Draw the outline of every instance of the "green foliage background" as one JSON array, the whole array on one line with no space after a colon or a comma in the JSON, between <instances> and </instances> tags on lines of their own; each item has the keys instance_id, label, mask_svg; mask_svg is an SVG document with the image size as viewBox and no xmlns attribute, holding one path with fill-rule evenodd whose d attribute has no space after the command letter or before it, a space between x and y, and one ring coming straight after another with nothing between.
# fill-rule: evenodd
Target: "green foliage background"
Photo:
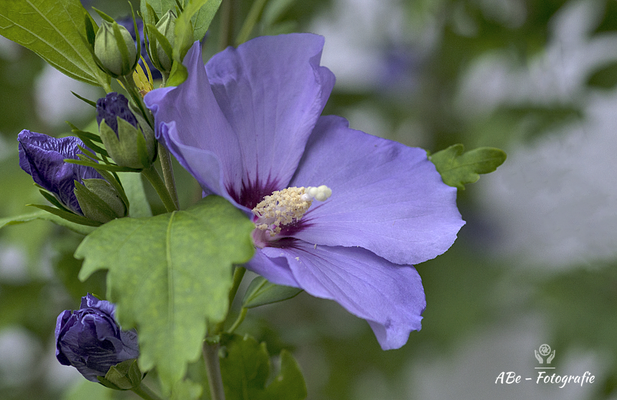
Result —
<instances>
[{"instance_id":1,"label":"green foliage background","mask_svg":"<svg viewBox=\"0 0 617 400\"><path fill-rule=\"evenodd\" d=\"M565 368L567 359L581 353L601 355L590 367L598 379L583 398L606 399L617 397L617 322L614 310L617 303L617 260L597 262L591 256L572 269L519 268L525 254L503 256L491 250L494 223L484 211L478 185L468 185L466 191L459 191L459 205L467 224L449 253L418 266L428 299L421 332L414 332L402 350L382 352L367 324L342 311L336 304L301 294L289 301L252 310L238 333L248 332L266 343L270 355L291 350L305 374L309 399L324 400L432 398L430 389L420 394L412 386L423 369L458 382L477 397L526 398L523 388L496 388L494 381L500 371L521 368L521 373L534 369L533 349L545 342L557 350L556 366ZM524 0L512 1L523 13L505 12L490 5L499 3L471 0L401 1L408 37L402 38L403 56L411 56L396 78L412 82L411 86L390 85L336 86L325 113L348 117L353 127L435 152L461 142L468 150L483 146L503 148L507 152L538 142L542 136L585 120L584 100L597 93L612 93L617 83L617 62L609 60L591 69L577 96L561 101L499 103L487 113L467 114L456 103L464 77L471 67L489 54L502 54L512 70L524 71L545 51L553 38L551 28L559 14L575 4L586 4L593 12L593 27L586 40L609 37L617 31L617 3L612 0ZM68 379L66 369L55 362L52 342L56 316L64 309L75 309L86 292L105 295L105 271L94 272L83 284L76 277L82 263L71 256L83 236L43 220L0 229L0 399L83 399L86 392L91 399L132 398L130 394L109 391L96 384ZM23 128L58 135L66 134L70 129L37 113L35 86L45 64L34 54L22 48L9 46L0 56L0 218L32 212L24 204L42 201L30 178L18 168L16 135ZM357 2L269 0L252 35L311 30L315 19L358 6ZM467 368L434 361L458 358L476 338L493 338L515 329L512 323L522 321L519 330L540 333L521 349L513 342L508 350L530 355L527 363L513 366L503 354L472 353L482 361ZM226 34L234 39L253 2L244 0L218 12L206 42L206 54L214 54L225 37L220 29L220 13L230 12L232 24ZM181 193L183 206L194 205L201 195L197 186L176 164L179 186L189 188ZM9 333L25 338L32 349L25 358L10 359L6 339ZM124 1L90 1L113 18L130 12ZM366 110L382 121L380 132L371 131L353 117ZM487 374L478 376L470 370L486 361L497 366ZM386 55L393 45L385 41L374 52ZM188 370L197 381L204 371L197 364ZM560 399L557 387L548 387L541 393ZM152 200L153 210L162 210L162 205ZM436 364L445 369L429 369Z\"/></svg>"}]
</instances>

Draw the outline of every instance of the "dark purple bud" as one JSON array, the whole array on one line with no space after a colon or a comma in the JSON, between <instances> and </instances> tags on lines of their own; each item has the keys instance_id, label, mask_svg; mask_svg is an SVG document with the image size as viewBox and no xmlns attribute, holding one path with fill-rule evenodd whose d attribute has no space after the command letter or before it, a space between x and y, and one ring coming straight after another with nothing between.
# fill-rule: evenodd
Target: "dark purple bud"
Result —
<instances>
[{"instance_id":1,"label":"dark purple bud","mask_svg":"<svg viewBox=\"0 0 617 400\"><path fill-rule=\"evenodd\" d=\"M117 116L128 122L136 128L138 127L138 122L135 116L130 110L128 100L126 97L121 94L114 92L110 92L103 98L97 99L97 122L99 126L104 119L106 124L118 135L118 131Z\"/></svg>"},{"instance_id":2,"label":"dark purple bud","mask_svg":"<svg viewBox=\"0 0 617 400\"><path fill-rule=\"evenodd\" d=\"M82 298L80 309L73 312L66 310L58 316L55 332L56 342L56 357L61 364L74 366L87 380L98 382L97 376L104 376L112 366L124 361L137 358L139 354L137 335L135 331L123 331L114 318L115 308L113 304L107 301L99 300L90 294Z\"/></svg>"},{"instance_id":3,"label":"dark purple bud","mask_svg":"<svg viewBox=\"0 0 617 400\"><path fill-rule=\"evenodd\" d=\"M75 181L81 182L85 179L95 178L103 179L101 175L92 168L64 162L64 159L79 159L78 154L83 154L78 146L88 149L79 138L74 137L56 138L43 134L32 132L28 130L23 130L18 134L19 148L19 162L22 169L33 177L34 182L53 194L67 209L82 215L81 209L74 193Z\"/></svg>"}]
</instances>

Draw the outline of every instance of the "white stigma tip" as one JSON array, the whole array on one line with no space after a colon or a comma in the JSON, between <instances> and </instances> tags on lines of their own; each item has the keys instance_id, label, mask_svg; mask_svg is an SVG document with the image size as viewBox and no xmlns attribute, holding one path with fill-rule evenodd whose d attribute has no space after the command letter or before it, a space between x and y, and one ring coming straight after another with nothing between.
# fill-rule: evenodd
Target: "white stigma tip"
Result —
<instances>
[{"instance_id":1,"label":"white stigma tip","mask_svg":"<svg viewBox=\"0 0 617 400\"><path fill-rule=\"evenodd\" d=\"M318 187L307 187L306 190L306 195L307 195L312 199L314 199L322 202L326 200L331 196L332 192L330 188L325 185L322 185Z\"/></svg>"}]
</instances>

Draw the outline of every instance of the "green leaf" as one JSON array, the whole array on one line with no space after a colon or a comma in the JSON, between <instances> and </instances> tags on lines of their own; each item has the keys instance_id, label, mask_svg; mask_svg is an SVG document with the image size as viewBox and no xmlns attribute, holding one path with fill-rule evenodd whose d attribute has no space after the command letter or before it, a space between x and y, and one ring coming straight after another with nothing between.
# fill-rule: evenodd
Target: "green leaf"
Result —
<instances>
[{"instance_id":1,"label":"green leaf","mask_svg":"<svg viewBox=\"0 0 617 400\"><path fill-rule=\"evenodd\" d=\"M473 183L479 179L479 174L485 174L495 171L506 159L506 154L502 150L495 148L484 147L465 152L463 144L456 144L434 154L429 157L431 161L435 164L437 170L441 175L444 183L450 186L456 187L460 189L464 189L464 184Z\"/></svg>"},{"instance_id":2,"label":"green leaf","mask_svg":"<svg viewBox=\"0 0 617 400\"><path fill-rule=\"evenodd\" d=\"M114 400L116 397L116 392L107 388L101 384L92 382L85 379L79 379L76 384L69 389L62 397L62 400L81 400L85 399L92 400Z\"/></svg>"},{"instance_id":3,"label":"green leaf","mask_svg":"<svg viewBox=\"0 0 617 400\"><path fill-rule=\"evenodd\" d=\"M98 269L107 269L108 299L117 305L117 319L126 330L136 326L139 333L140 349L139 365L143 372L156 367L165 392L184 376L188 363L200 357L207 321L216 323L224 319L228 308L228 293L232 284L231 266L235 263L243 263L251 258L254 249L249 235L255 226L242 213L221 197L209 196L195 206L188 209L147 218L123 218L112 221L102 226L85 238L76 251L75 257L84 261L79 277L82 281Z\"/></svg>"},{"instance_id":4,"label":"green leaf","mask_svg":"<svg viewBox=\"0 0 617 400\"><path fill-rule=\"evenodd\" d=\"M197 28L205 33L218 9L222 0L190 0L186 5L184 11L178 17L176 21L174 30L175 34L173 54L174 63L166 86L176 86L184 82L187 76L186 68L181 63L186 53L192 45L196 39ZM192 19L195 15L199 15L199 26L193 24Z\"/></svg>"},{"instance_id":5,"label":"green leaf","mask_svg":"<svg viewBox=\"0 0 617 400\"><path fill-rule=\"evenodd\" d=\"M201 385L192 381L187 379L176 382L172 390L171 400L195 400L199 399L203 392L203 389Z\"/></svg>"},{"instance_id":6,"label":"green leaf","mask_svg":"<svg viewBox=\"0 0 617 400\"><path fill-rule=\"evenodd\" d=\"M58 225L66 227L78 233L86 235L92 232L96 228L93 226L89 226L76 223L67 220L57 215L42 210L37 212L10 217L0 219L0 229L5 226L21 224L36 220L45 220L53 222Z\"/></svg>"},{"instance_id":7,"label":"green leaf","mask_svg":"<svg viewBox=\"0 0 617 400\"><path fill-rule=\"evenodd\" d=\"M38 208L73 223L94 227L101 225L101 222L91 220L87 218L62 209L46 205L34 204L27 204L30 206Z\"/></svg>"},{"instance_id":8,"label":"green leaf","mask_svg":"<svg viewBox=\"0 0 617 400\"><path fill-rule=\"evenodd\" d=\"M267 27L272 26L293 4L295 0L272 0L267 3L266 7L263 12L262 19L263 24Z\"/></svg>"},{"instance_id":9,"label":"green leaf","mask_svg":"<svg viewBox=\"0 0 617 400\"><path fill-rule=\"evenodd\" d=\"M305 399L307 395L306 386L298 364L290 353L285 350L281 351L280 360L281 360L280 371L274 378L270 379L271 370L270 359L265 343L259 344L253 337L234 335L230 337L224 336L222 344L226 347L225 356L220 359L220 364L224 387L227 400L296 400Z\"/></svg>"},{"instance_id":10,"label":"green leaf","mask_svg":"<svg viewBox=\"0 0 617 400\"><path fill-rule=\"evenodd\" d=\"M203 5L201 5L199 9L192 18L193 30L194 28L193 37L194 41L203 39L213 19L221 4L221 0L207 0L204 2L202 1Z\"/></svg>"},{"instance_id":11,"label":"green leaf","mask_svg":"<svg viewBox=\"0 0 617 400\"><path fill-rule=\"evenodd\" d=\"M243 301L242 307L247 308L252 308L264 305L283 301L294 297L300 293L302 289L291 287L278 285L271 283L261 276L255 278L250 284L246 291Z\"/></svg>"},{"instance_id":12,"label":"green leaf","mask_svg":"<svg viewBox=\"0 0 617 400\"><path fill-rule=\"evenodd\" d=\"M95 85L101 86L109 80L96 65L86 44L82 39L87 36L85 20L87 13L79 0L47 1L28 1L0 0L0 34L33 51L54 67L69 77Z\"/></svg>"},{"instance_id":13,"label":"green leaf","mask_svg":"<svg viewBox=\"0 0 617 400\"><path fill-rule=\"evenodd\" d=\"M141 172L137 169L108 164L99 164L89 160L86 158L81 160L71 159L65 159L64 161L68 163L73 164L81 165L94 168L100 173L101 170L105 171L120 172Z\"/></svg>"},{"instance_id":14,"label":"green leaf","mask_svg":"<svg viewBox=\"0 0 617 400\"><path fill-rule=\"evenodd\" d=\"M189 43L189 48L194 41L202 39L210 25L221 3L221 0L189 0L181 14L176 21L175 30L175 44L184 43ZM185 53L188 49L180 49Z\"/></svg>"},{"instance_id":15,"label":"green leaf","mask_svg":"<svg viewBox=\"0 0 617 400\"><path fill-rule=\"evenodd\" d=\"M190 3L185 5L185 12L189 12L192 14L188 18L191 22L193 27L192 38L191 42L201 40L205 35L213 18L221 4L221 0L199 0L191 2L196 3L197 11L186 10L192 7ZM149 5L156 14L156 17L159 18L169 10L176 11L176 0L141 0L141 9L142 15L148 15L148 7ZM150 19L147 23L152 23Z\"/></svg>"},{"instance_id":16,"label":"green leaf","mask_svg":"<svg viewBox=\"0 0 617 400\"><path fill-rule=\"evenodd\" d=\"M150 206L147 200L143 183L141 178L141 174L130 172L118 172L118 175L121 181L127 197L130 203L130 207L129 212L130 216L136 218L153 216Z\"/></svg>"},{"instance_id":17,"label":"green leaf","mask_svg":"<svg viewBox=\"0 0 617 400\"><path fill-rule=\"evenodd\" d=\"M613 89L617 84L617 62L611 62L596 69L592 71L590 75L587 79L587 85L600 89Z\"/></svg>"},{"instance_id":18,"label":"green leaf","mask_svg":"<svg viewBox=\"0 0 617 400\"><path fill-rule=\"evenodd\" d=\"M155 24L155 22L152 22L154 17L159 18L169 10L176 11L176 0L141 0L140 8L141 12L144 17L144 20L146 20L150 23ZM156 14L156 16L150 15L148 8L148 5ZM145 18L150 17L152 18Z\"/></svg>"}]
</instances>

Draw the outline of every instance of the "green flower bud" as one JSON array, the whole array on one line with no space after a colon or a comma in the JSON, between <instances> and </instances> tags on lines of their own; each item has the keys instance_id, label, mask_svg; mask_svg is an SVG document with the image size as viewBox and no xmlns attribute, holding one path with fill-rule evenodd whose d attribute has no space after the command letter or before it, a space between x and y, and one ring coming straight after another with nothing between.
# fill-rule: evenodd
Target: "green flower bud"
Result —
<instances>
[{"instance_id":1,"label":"green flower bud","mask_svg":"<svg viewBox=\"0 0 617 400\"><path fill-rule=\"evenodd\" d=\"M168 12L163 15L156 25L156 29L167 39L167 43L162 43L162 38L157 35L155 60L156 68L164 72L168 72L171 71L172 65L172 60L165 50L165 47L171 53L174 43L174 37L175 22L177 18L174 12L168 9Z\"/></svg>"},{"instance_id":2,"label":"green flower bud","mask_svg":"<svg viewBox=\"0 0 617 400\"><path fill-rule=\"evenodd\" d=\"M136 359L131 359L122 362L110 368L105 377L97 377L100 383L109 388L116 390L130 390L140 385L143 375L138 366Z\"/></svg>"},{"instance_id":3,"label":"green flower bud","mask_svg":"<svg viewBox=\"0 0 617 400\"><path fill-rule=\"evenodd\" d=\"M128 101L123 95L113 92L97 101L97 119L100 136L109 155L119 166L136 169L149 168L156 156L156 142L154 138L154 134L144 119L140 117L140 113L133 113L130 109Z\"/></svg>"},{"instance_id":4,"label":"green flower bud","mask_svg":"<svg viewBox=\"0 0 617 400\"><path fill-rule=\"evenodd\" d=\"M114 187L110 183L103 179L84 179L82 184L75 180L75 187L74 192L84 216L92 220L105 223L117 218L125 217L128 213L128 206L122 199Z\"/></svg>"},{"instance_id":5,"label":"green flower bud","mask_svg":"<svg viewBox=\"0 0 617 400\"><path fill-rule=\"evenodd\" d=\"M96 35L94 43L94 51L95 59L103 71L115 78L128 75L134 70L138 60L138 56L134 41L131 35L127 29L115 22L111 23L107 21L103 21Z\"/></svg>"},{"instance_id":6,"label":"green flower bud","mask_svg":"<svg viewBox=\"0 0 617 400\"><path fill-rule=\"evenodd\" d=\"M140 128L136 128L125 120L117 118L118 133L117 134L109 127L105 121L101 122L99 129L100 136L110 157L120 166L135 169L149 168L156 156L154 134L145 135Z\"/></svg>"}]
</instances>

